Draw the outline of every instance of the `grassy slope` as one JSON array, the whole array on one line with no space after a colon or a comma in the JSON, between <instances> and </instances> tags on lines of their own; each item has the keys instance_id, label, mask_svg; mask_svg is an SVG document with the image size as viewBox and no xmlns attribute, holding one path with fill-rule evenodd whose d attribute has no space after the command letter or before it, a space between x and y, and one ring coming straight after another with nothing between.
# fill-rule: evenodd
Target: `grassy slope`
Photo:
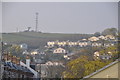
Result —
<instances>
[{"instance_id":1,"label":"grassy slope","mask_svg":"<svg viewBox=\"0 0 120 80\"><path fill-rule=\"evenodd\" d=\"M10 33L2 34L2 37L4 42L13 43L25 43L29 44L30 47L34 47L43 46L45 45L47 41L59 40L63 41L64 40L69 40L76 41L82 38L85 38L91 35L87 35L83 34L85 35L81 34L66 34L52 33L43 33L29 32L20 32L18 33Z\"/></svg>"}]
</instances>

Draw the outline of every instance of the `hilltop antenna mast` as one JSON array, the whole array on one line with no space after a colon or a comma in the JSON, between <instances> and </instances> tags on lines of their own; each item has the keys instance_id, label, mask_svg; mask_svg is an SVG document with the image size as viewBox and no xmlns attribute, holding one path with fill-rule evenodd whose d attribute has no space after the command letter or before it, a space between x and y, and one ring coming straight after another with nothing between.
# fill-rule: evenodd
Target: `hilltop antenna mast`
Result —
<instances>
[{"instance_id":1,"label":"hilltop antenna mast","mask_svg":"<svg viewBox=\"0 0 120 80\"><path fill-rule=\"evenodd\" d=\"M37 33L38 29L38 14L40 13L36 12L36 26L35 30Z\"/></svg>"}]
</instances>

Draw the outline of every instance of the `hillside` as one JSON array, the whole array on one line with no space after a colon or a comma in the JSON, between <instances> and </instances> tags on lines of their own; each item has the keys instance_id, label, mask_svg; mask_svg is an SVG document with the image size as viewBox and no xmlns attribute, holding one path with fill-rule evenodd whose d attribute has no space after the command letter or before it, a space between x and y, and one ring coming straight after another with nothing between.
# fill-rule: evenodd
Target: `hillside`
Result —
<instances>
[{"instance_id":1,"label":"hillside","mask_svg":"<svg viewBox=\"0 0 120 80\"><path fill-rule=\"evenodd\" d=\"M27 43L29 47L29 48L33 48L42 47L47 43L45 42L59 40L61 41L65 40L66 42L66 40L75 41L85 38L92 36L92 34L68 34L54 33L46 33L32 32L20 32L18 33L3 33L2 36L3 41L9 43L17 43L18 44L23 43Z\"/></svg>"}]
</instances>

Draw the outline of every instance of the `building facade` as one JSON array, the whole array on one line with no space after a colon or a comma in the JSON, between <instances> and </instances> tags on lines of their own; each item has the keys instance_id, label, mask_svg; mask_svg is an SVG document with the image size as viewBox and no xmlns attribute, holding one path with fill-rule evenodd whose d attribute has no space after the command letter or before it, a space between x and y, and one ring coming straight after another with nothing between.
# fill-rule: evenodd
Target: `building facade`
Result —
<instances>
[{"instance_id":1,"label":"building facade","mask_svg":"<svg viewBox=\"0 0 120 80\"><path fill-rule=\"evenodd\" d=\"M26 67L20 65L20 58L17 58L17 57L10 54L4 53L4 54L3 58L4 56L3 61L4 69L2 78L5 79L13 79L14 77L15 80L22 79L28 79L28 80L32 78L33 78L34 74Z\"/></svg>"}]
</instances>

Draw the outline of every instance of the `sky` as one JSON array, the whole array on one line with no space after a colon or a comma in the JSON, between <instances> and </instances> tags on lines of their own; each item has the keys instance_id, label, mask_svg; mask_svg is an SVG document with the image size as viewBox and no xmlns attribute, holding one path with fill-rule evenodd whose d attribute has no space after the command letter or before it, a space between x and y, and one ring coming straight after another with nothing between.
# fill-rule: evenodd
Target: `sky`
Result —
<instances>
[{"instance_id":1,"label":"sky","mask_svg":"<svg viewBox=\"0 0 120 80\"><path fill-rule=\"evenodd\" d=\"M0 33L2 32L2 3L0 1ZM0 34L0 37L1 39L2 35L2 34Z\"/></svg>"},{"instance_id":2,"label":"sky","mask_svg":"<svg viewBox=\"0 0 120 80\"><path fill-rule=\"evenodd\" d=\"M107 28L115 27L116 29L118 26L118 3L116 2L3 2L2 5L2 32L16 32L17 30L22 31L23 31L28 28L26 27L31 27L31 30L35 30L35 17L36 17L35 13L37 12L39 13L38 18L38 27L39 31L53 33L91 33L100 32Z\"/></svg>"}]
</instances>

